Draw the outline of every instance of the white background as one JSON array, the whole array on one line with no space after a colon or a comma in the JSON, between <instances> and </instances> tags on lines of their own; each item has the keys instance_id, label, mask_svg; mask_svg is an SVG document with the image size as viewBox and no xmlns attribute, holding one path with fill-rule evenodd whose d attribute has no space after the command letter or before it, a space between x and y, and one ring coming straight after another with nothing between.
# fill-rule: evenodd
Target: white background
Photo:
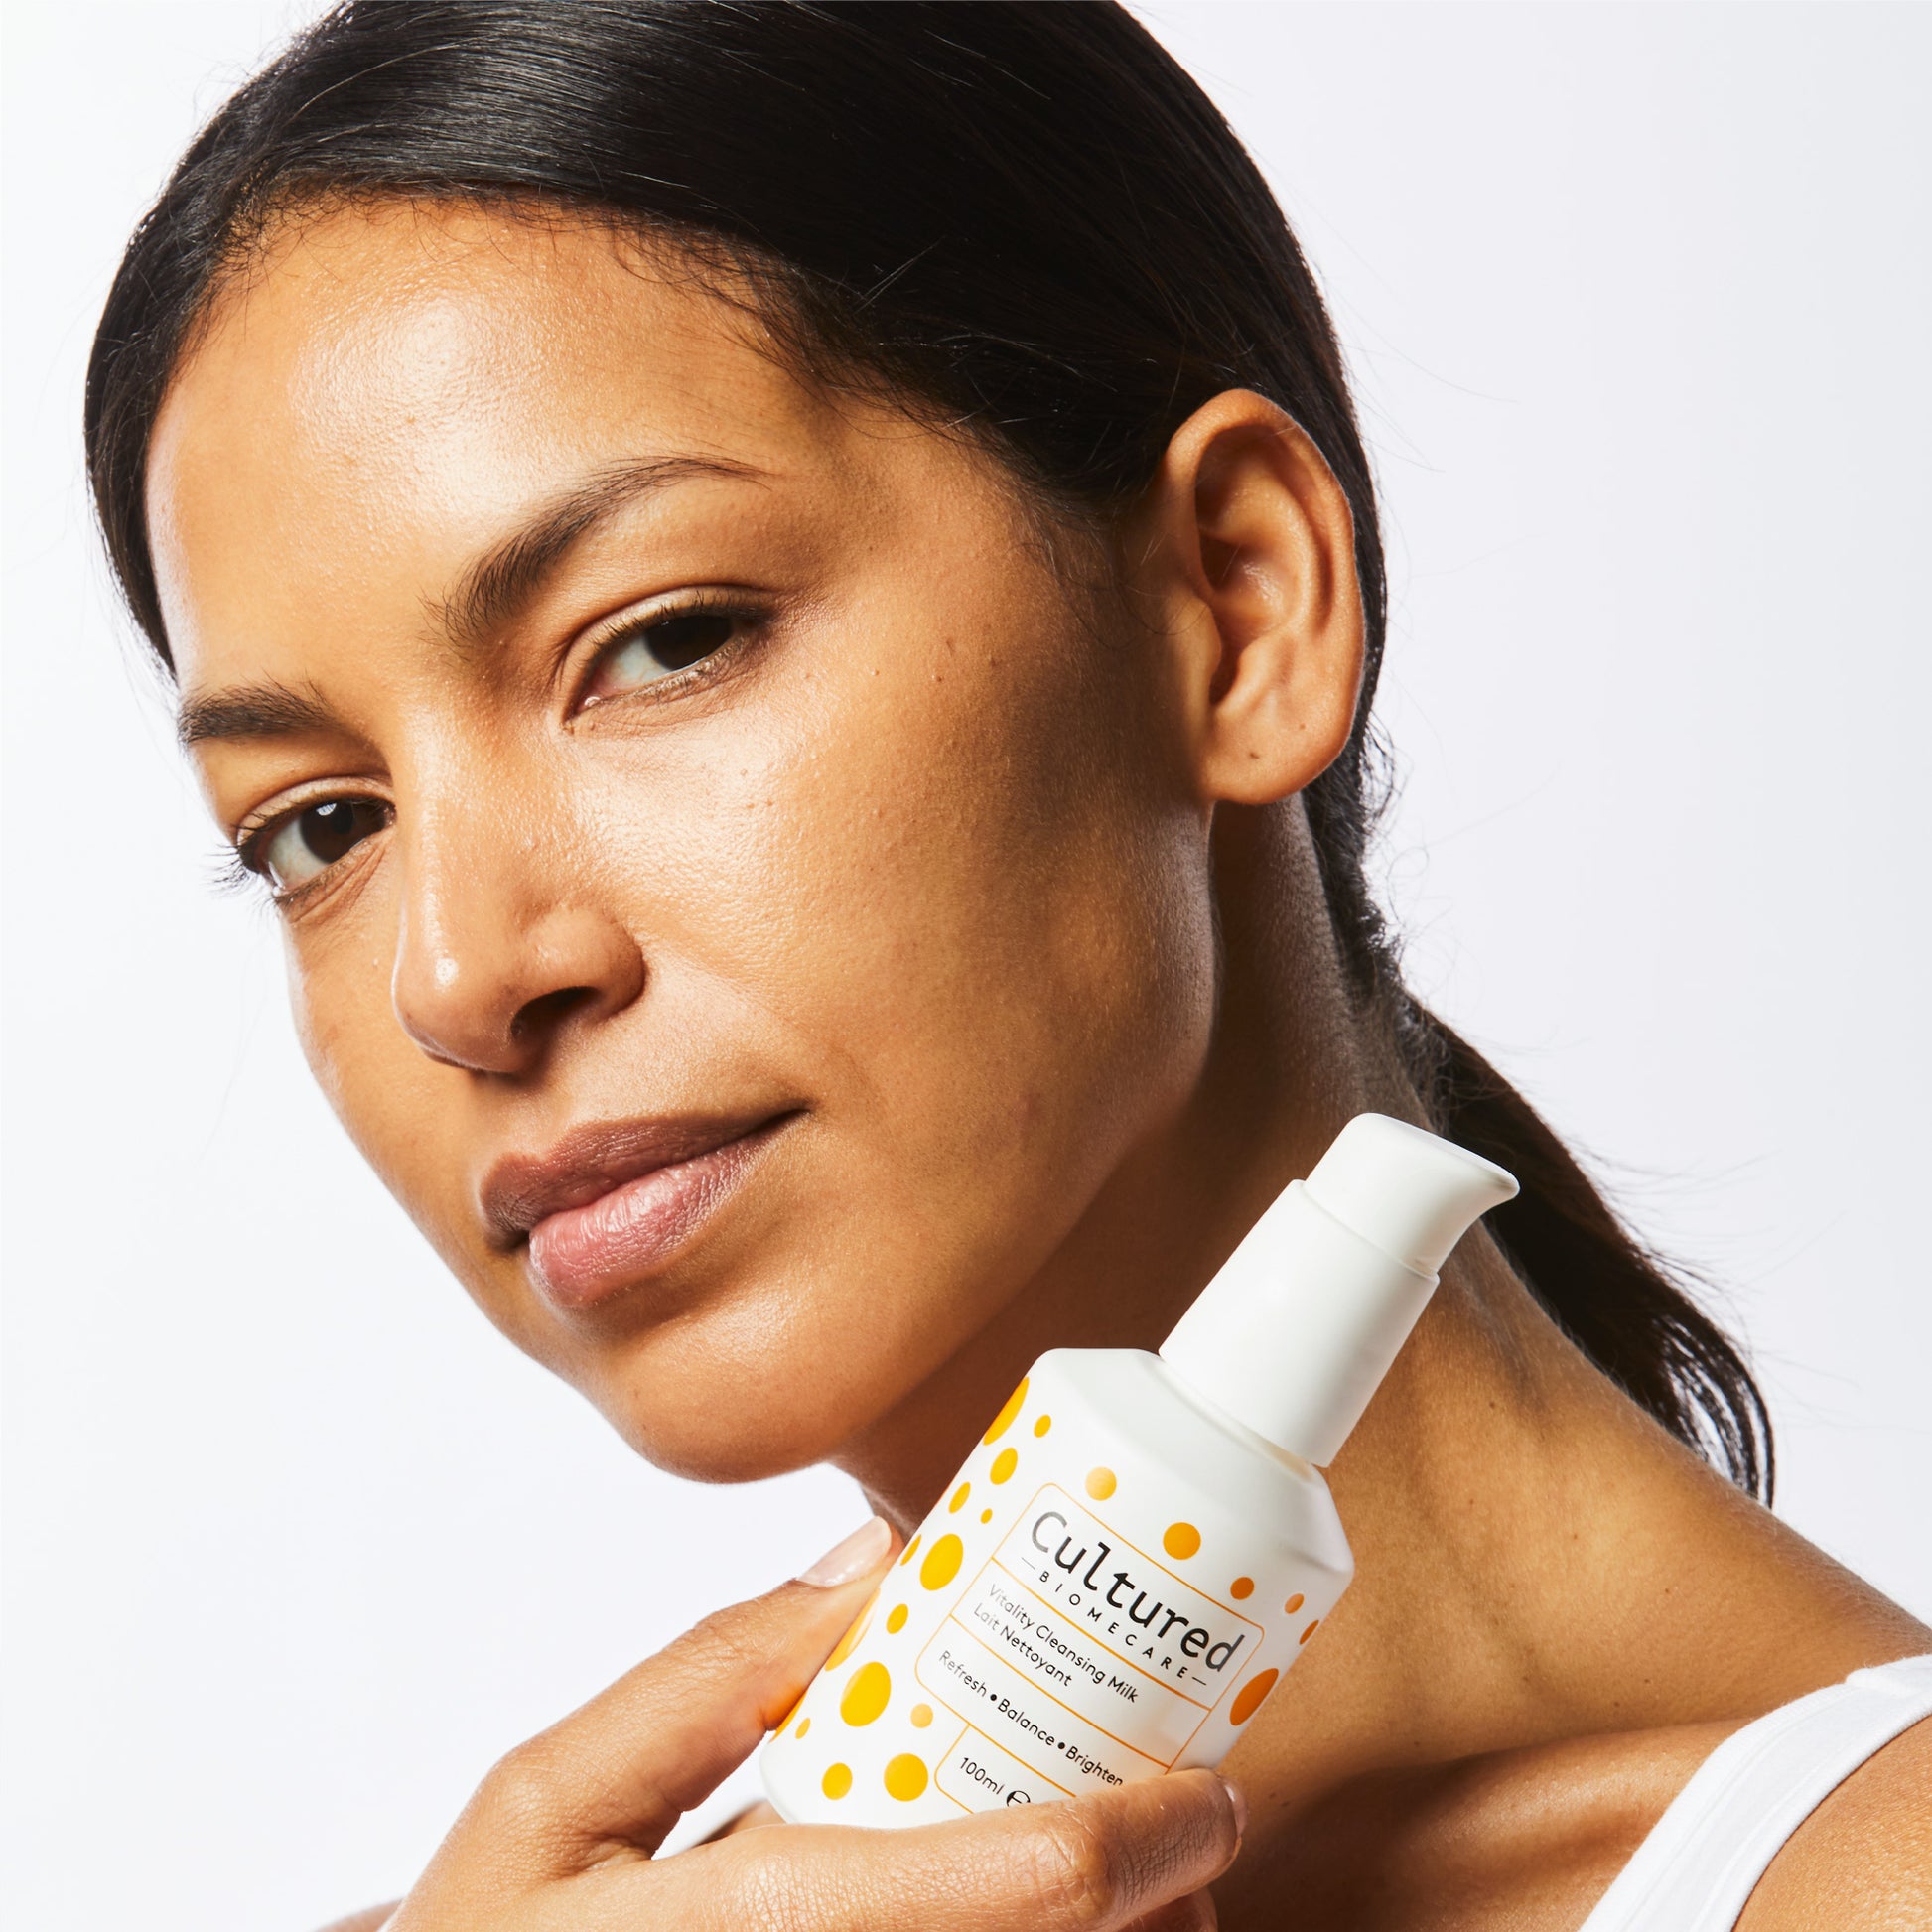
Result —
<instances>
[{"instance_id":1,"label":"white background","mask_svg":"<svg viewBox=\"0 0 1932 1932\"><path fill-rule=\"evenodd\" d=\"M1645 1232L1715 1276L1774 1398L1786 1516L1921 1613L1932 1614L1925 1123L1928 368L1928 13L1917 8L1324 9L1161 5L1152 17L1256 148L1332 295L1387 491L1397 605L1384 715L1406 776L1385 859L1420 984L1606 1166ZM266 920L208 890L213 845L93 561L77 445L79 374L92 322L125 233L185 139L300 6L37 3L10 8L6 94L7 1577L9 1909L19 1927L290 1932L400 1889L488 1760L698 1616L803 1563L858 1517L850 1485L818 1473L740 1493L683 1486L633 1462L587 1408L491 1335L350 1153L297 1060Z\"/></svg>"}]
</instances>

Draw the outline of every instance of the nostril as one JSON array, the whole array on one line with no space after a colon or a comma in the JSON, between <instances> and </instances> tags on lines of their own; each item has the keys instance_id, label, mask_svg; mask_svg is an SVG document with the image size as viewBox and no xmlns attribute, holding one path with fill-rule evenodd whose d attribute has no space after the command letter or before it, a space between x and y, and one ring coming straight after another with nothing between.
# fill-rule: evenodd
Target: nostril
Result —
<instances>
[{"instance_id":1,"label":"nostril","mask_svg":"<svg viewBox=\"0 0 1932 1932\"><path fill-rule=\"evenodd\" d=\"M510 1033L512 1040L520 1044L552 1032L580 1007L597 999L596 989L589 986L576 986L556 990L528 1001L517 1011L511 1023Z\"/></svg>"}]
</instances>

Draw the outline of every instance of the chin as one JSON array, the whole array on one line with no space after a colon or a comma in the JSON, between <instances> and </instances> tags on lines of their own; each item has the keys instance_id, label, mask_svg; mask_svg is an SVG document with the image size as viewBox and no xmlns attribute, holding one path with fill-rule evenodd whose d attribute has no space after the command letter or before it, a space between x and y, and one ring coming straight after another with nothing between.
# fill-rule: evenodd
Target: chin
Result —
<instances>
[{"instance_id":1,"label":"chin","mask_svg":"<svg viewBox=\"0 0 1932 1932\"><path fill-rule=\"evenodd\" d=\"M700 1315L673 1324L571 1378L635 1452L671 1474L711 1484L763 1480L832 1459L860 1429L891 1406L899 1393L885 1361L848 1364L843 1374L801 1365L801 1357L773 1337L749 1350L712 1331L713 1323Z\"/></svg>"}]
</instances>

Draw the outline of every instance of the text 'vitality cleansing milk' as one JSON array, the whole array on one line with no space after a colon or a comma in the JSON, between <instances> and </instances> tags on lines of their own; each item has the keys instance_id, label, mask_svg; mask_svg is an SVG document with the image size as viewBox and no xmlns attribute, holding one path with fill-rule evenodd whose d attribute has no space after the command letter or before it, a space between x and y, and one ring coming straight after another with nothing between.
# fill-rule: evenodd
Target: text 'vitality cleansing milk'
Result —
<instances>
[{"instance_id":1,"label":"text 'vitality cleansing milk'","mask_svg":"<svg viewBox=\"0 0 1932 1932\"><path fill-rule=\"evenodd\" d=\"M1475 1218L1518 1191L1506 1171L1435 1136L1381 1115L1360 1115L1346 1126L1306 1181L1290 1184L1153 1355L1139 1350L1051 1350L1035 1363L760 1758L770 1800L786 1819L895 1827L1101 1790L1129 1780L1219 1762L1332 1607L1352 1576L1353 1560L1323 1476L1428 1302L1443 1261Z\"/></svg>"}]
</instances>

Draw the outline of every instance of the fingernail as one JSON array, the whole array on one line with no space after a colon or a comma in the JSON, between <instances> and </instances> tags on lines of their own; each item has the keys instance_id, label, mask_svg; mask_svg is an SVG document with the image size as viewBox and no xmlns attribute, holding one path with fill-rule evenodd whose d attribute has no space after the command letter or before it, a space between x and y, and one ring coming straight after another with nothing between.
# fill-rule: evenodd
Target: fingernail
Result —
<instances>
[{"instance_id":1,"label":"fingernail","mask_svg":"<svg viewBox=\"0 0 1932 1932\"><path fill-rule=\"evenodd\" d=\"M818 1587L831 1587L848 1583L871 1572L887 1554L892 1540L892 1529L884 1518L875 1515L862 1527L845 1538L801 1574L798 1581Z\"/></svg>"},{"instance_id":2,"label":"fingernail","mask_svg":"<svg viewBox=\"0 0 1932 1932\"><path fill-rule=\"evenodd\" d=\"M1248 1815L1247 1801L1241 1789L1230 1780L1223 1778L1222 1782L1228 1795L1234 1816L1238 1839L1244 1836Z\"/></svg>"}]
</instances>

